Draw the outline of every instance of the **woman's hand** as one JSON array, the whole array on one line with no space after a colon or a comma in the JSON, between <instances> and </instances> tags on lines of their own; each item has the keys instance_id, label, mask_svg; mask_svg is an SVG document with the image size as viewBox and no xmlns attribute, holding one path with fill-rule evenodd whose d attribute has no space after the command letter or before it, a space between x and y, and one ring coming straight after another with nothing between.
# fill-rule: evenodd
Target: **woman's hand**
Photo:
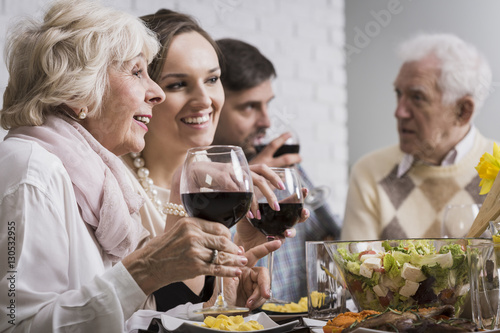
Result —
<instances>
[{"instance_id":1,"label":"woman's hand","mask_svg":"<svg viewBox=\"0 0 500 333\"><path fill-rule=\"evenodd\" d=\"M238 278L224 278L224 290L225 300L231 305L240 306L244 306L252 310L261 306L270 296L270 278L268 268L258 267L254 267L258 260L266 256L270 253L278 249L281 245L281 241L271 241L256 247L244 254L248 260L247 266L242 269L242 275ZM217 286L211 299L203 305L209 307L215 303L218 292Z\"/></svg>"},{"instance_id":2,"label":"woman's hand","mask_svg":"<svg viewBox=\"0 0 500 333\"><path fill-rule=\"evenodd\" d=\"M273 189L284 189L285 187L279 176L275 173L265 164L260 164L256 165L251 165L250 169L252 173L252 178L254 186L258 187L259 191L266 199L272 209L279 210L279 205L276 196L273 192ZM260 219L260 213L258 207L258 199L254 196L253 201L249 212L246 217L250 219L255 218ZM309 217L309 213L307 209L304 209L302 213L301 219L298 223L303 222ZM302 189L304 199L308 195L308 191L307 187Z\"/></svg>"},{"instance_id":3,"label":"woman's hand","mask_svg":"<svg viewBox=\"0 0 500 333\"><path fill-rule=\"evenodd\" d=\"M279 210L279 204L275 195L272 187L282 189L286 188L285 187L280 177L270 169L267 165L263 164L250 165L250 169L253 183L254 186L258 187L263 196L265 197L271 207L275 210ZM256 196L254 195L250 210L246 217L253 218L255 217L260 218L260 215L258 209L258 204Z\"/></svg>"},{"instance_id":4,"label":"woman's hand","mask_svg":"<svg viewBox=\"0 0 500 333\"><path fill-rule=\"evenodd\" d=\"M248 259L243 255L244 251L231 241L229 230L224 225L193 218L181 218L169 231L152 239L142 248L135 251L122 260L123 264L144 292L148 295L162 286L175 282L193 278L199 275L211 275L225 277L242 277L242 268L248 263ZM216 259L216 263L212 263L215 249L219 251Z\"/></svg>"}]
</instances>

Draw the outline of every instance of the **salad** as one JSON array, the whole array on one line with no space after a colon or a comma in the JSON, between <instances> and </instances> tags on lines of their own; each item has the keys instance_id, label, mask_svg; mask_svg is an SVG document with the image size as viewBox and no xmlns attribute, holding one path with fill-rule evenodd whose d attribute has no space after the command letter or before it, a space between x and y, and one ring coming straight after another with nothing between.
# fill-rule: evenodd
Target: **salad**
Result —
<instances>
[{"instance_id":1,"label":"salad","mask_svg":"<svg viewBox=\"0 0 500 333\"><path fill-rule=\"evenodd\" d=\"M375 250L368 250L357 253L350 253L347 248L337 248L336 262L341 266L347 286L359 308L379 311L383 311L388 307L399 310L403 310L415 305L427 307L448 304L454 306L457 314L461 313L469 288L468 267L465 249L463 245L450 243L435 249L433 241L427 240L405 240L394 243L387 241L382 242L382 248Z\"/></svg>"}]
</instances>

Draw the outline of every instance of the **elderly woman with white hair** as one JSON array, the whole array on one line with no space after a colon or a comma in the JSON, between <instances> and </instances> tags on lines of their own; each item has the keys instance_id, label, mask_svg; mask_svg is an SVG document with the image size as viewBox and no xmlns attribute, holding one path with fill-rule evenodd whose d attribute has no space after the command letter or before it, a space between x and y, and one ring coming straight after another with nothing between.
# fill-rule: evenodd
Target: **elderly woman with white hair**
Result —
<instances>
[{"instance_id":1,"label":"elderly woman with white hair","mask_svg":"<svg viewBox=\"0 0 500 333\"><path fill-rule=\"evenodd\" d=\"M126 322L154 291L168 284L202 275L215 275L240 279L238 297L248 297L256 307L269 297L269 276L267 271L245 266L250 260L243 250L232 242L230 232L221 224L188 217L180 219L173 229L142 244L147 234L141 224L138 212L144 201L133 189L118 155L142 150L153 106L163 102L165 95L159 86L148 77L147 67L160 48L156 37L138 18L100 5L96 1L62 0L51 4L42 22L26 19L13 29L6 43L6 58L10 76L0 116L0 125L9 131L0 148L0 315L0 332L122 332ZM260 256L280 247L280 241L260 246ZM215 263L212 258L216 252L223 253Z\"/></svg>"},{"instance_id":2,"label":"elderly woman with white hair","mask_svg":"<svg viewBox=\"0 0 500 333\"><path fill-rule=\"evenodd\" d=\"M394 83L397 103L395 113L399 138L399 144L373 152L359 160L352 169L341 238L347 240L414 238L429 237L441 237L441 223L446 206L450 204L479 204L485 199L479 195L479 178L475 168L483 153L493 150L493 141L482 136L472 123L489 92L492 78L491 70L487 61L474 46L451 34L422 34L404 42L398 50L403 63Z\"/></svg>"}]
</instances>

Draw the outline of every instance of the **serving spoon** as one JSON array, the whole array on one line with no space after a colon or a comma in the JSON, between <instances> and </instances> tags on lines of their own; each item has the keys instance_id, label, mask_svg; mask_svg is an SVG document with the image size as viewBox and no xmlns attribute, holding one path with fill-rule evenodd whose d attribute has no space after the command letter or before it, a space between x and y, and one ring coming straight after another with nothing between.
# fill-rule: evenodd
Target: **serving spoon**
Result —
<instances>
[{"instance_id":1,"label":"serving spoon","mask_svg":"<svg viewBox=\"0 0 500 333\"><path fill-rule=\"evenodd\" d=\"M490 221L500 221L500 181L498 176L494 182L490 190L487 195L485 200L480 209L469 231L466 236L468 238L472 238L479 237L488 227Z\"/></svg>"}]
</instances>

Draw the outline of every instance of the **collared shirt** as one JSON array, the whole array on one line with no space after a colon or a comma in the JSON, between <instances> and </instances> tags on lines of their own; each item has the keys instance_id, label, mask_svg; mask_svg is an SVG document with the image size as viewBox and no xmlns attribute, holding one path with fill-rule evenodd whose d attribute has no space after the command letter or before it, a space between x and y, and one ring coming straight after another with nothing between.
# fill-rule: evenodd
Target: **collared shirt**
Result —
<instances>
[{"instance_id":1,"label":"collared shirt","mask_svg":"<svg viewBox=\"0 0 500 333\"><path fill-rule=\"evenodd\" d=\"M471 128L465 137L453 148L448 152L443 160L440 165L443 166L447 166L452 165L459 162L471 149L473 147L476 130L475 126L471 126ZM410 154L405 154L401 162L398 167L397 177L400 178L408 172L414 163L426 163L415 160L414 156Z\"/></svg>"},{"instance_id":2,"label":"collared shirt","mask_svg":"<svg viewBox=\"0 0 500 333\"><path fill-rule=\"evenodd\" d=\"M0 331L27 332L30 327L38 332L60 332L70 330L76 332L123 332L125 322L146 300L146 296L127 270L121 263L113 265L93 236L94 231L82 220L76 200L72 183L60 159L32 141L12 138L0 143L0 167L4 173L0 180L0 264L2 268L0 275ZM10 304L15 304L13 317L9 308ZM11 293L6 292L14 286L15 291Z\"/></svg>"}]
</instances>

